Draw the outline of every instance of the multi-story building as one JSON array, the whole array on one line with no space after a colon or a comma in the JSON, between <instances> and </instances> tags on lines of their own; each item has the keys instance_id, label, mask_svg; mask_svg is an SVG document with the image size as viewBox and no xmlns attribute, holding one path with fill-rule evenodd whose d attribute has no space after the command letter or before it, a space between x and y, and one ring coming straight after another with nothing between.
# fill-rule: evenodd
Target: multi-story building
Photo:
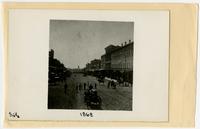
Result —
<instances>
[{"instance_id":1,"label":"multi-story building","mask_svg":"<svg viewBox=\"0 0 200 129\"><path fill-rule=\"evenodd\" d=\"M112 50L111 59L111 67L113 70L128 71L132 71L133 69L133 42L129 41L129 43L124 45L117 49L113 51Z\"/></svg>"},{"instance_id":2,"label":"multi-story building","mask_svg":"<svg viewBox=\"0 0 200 129\"><path fill-rule=\"evenodd\" d=\"M106 55L105 54L101 56L101 69L106 69Z\"/></svg>"},{"instance_id":3,"label":"multi-story building","mask_svg":"<svg viewBox=\"0 0 200 129\"><path fill-rule=\"evenodd\" d=\"M99 59L95 59L93 60L89 63L86 64L86 70L88 71L92 71L99 70L101 67L101 60Z\"/></svg>"},{"instance_id":4,"label":"multi-story building","mask_svg":"<svg viewBox=\"0 0 200 129\"><path fill-rule=\"evenodd\" d=\"M91 69L95 70L99 70L101 67L101 60L99 59L95 59L91 61Z\"/></svg>"},{"instance_id":5,"label":"multi-story building","mask_svg":"<svg viewBox=\"0 0 200 129\"><path fill-rule=\"evenodd\" d=\"M111 70L128 71L132 71L133 69L133 43L130 39L128 43L126 43L126 42L120 46L118 46L110 45L105 48L105 54L101 56L101 68L105 70Z\"/></svg>"},{"instance_id":6,"label":"multi-story building","mask_svg":"<svg viewBox=\"0 0 200 129\"><path fill-rule=\"evenodd\" d=\"M104 53L101 57L101 60L97 59L92 60L90 63L86 64L86 66L85 70L88 71L93 72L93 76L94 75L101 77L107 77L118 80L120 82L127 82L132 83L133 79L133 43L130 39L128 43L126 42L119 46L110 45L105 48L105 55Z\"/></svg>"},{"instance_id":7,"label":"multi-story building","mask_svg":"<svg viewBox=\"0 0 200 129\"><path fill-rule=\"evenodd\" d=\"M102 69L109 70L111 69L111 56L113 51L121 47L119 46L110 45L106 47L105 50L105 54L103 55L101 59L103 59L101 61L103 62L102 65L103 66Z\"/></svg>"}]
</instances>

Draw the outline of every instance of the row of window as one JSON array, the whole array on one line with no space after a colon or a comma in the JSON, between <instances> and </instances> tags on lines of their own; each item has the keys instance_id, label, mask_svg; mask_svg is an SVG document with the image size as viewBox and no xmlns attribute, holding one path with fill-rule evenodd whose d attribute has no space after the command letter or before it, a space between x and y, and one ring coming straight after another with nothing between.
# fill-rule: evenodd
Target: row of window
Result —
<instances>
[{"instance_id":1,"label":"row of window","mask_svg":"<svg viewBox=\"0 0 200 129\"><path fill-rule=\"evenodd\" d=\"M112 59L123 58L131 56L133 56L133 52L131 51L127 51L124 53L116 53L111 55L111 57Z\"/></svg>"},{"instance_id":2,"label":"row of window","mask_svg":"<svg viewBox=\"0 0 200 129\"><path fill-rule=\"evenodd\" d=\"M111 68L121 68L128 69L133 68L133 63L131 63L127 62L129 63L125 63L115 64L111 64Z\"/></svg>"}]
</instances>

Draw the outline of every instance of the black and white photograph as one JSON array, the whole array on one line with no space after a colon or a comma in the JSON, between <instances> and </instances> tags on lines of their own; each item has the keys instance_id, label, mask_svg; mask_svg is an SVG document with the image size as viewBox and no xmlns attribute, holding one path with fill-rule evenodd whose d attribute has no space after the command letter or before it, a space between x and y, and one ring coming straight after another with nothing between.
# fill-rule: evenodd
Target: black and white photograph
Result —
<instances>
[{"instance_id":1,"label":"black and white photograph","mask_svg":"<svg viewBox=\"0 0 200 129\"><path fill-rule=\"evenodd\" d=\"M9 40L8 63L9 61L8 77L9 81L8 86L8 105L7 116L9 120L19 120L82 121L148 121L152 122L157 121L168 121L168 100L169 54L169 11L131 10L79 10L55 9L49 10L35 9L14 9L9 11Z\"/></svg>"},{"instance_id":2,"label":"black and white photograph","mask_svg":"<svg viewBox=\"0 0 200 129\"><path fill-rule=\"evenodd\" d=\"M3 107L3 123L5 128L16 127L34 127L114 127L191 127L195 127L196 73L196 56L198 5L184 3L180 4L148 3L139 4L131 3L43 3L14 3L3 3L3 48L4 68Z\"/></svg>"},{"instance_id":3,"label":"black and white photograph","mask_svg":"<svg viewBox=\"0 0 200 129\"><path fill-rule=\"evenodd\" d=\"M133 93L134 79L133 81L134 49L134 22L106 21L72 20L63 20L51 19L49 22L49 35L48 84L48 109L53 109L96 110L117 110L132 111L134 106Z\"/></svg>"}]
</instances>

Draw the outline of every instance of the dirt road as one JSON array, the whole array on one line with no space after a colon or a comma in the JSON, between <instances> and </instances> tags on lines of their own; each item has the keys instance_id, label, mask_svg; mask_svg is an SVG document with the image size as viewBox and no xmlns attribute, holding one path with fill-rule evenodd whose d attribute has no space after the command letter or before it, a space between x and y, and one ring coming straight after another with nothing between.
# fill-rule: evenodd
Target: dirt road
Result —
<instances>
[{"instance_id":1,"label":"dirt road","mask_svg":"<svg viewBox=\"0 0 200 129\"><path fill-rule=\"evenodd\" d=\"M86 90L87 89L90 84L95 88L95 83L96 85L96 89L99 96L101 97L102 101L102 110L132 110L132 87L127 87L117 86L117 88L116 89L108 88L107 87L108 82L104 82L106 83L100 85L96 78L97 77L89 76L83 76L83 74L74 73L71 77L66 80L67 84L67 94L64 94L64 83L59 85L60 86L50 87L49 90L49 108L52 109L87 109L87 107L84 102L84 91L85 93L84 86L83 88L85 82L86 86ZM78 86L81 85L81 87Z\"/></svg>"}]
</instances>

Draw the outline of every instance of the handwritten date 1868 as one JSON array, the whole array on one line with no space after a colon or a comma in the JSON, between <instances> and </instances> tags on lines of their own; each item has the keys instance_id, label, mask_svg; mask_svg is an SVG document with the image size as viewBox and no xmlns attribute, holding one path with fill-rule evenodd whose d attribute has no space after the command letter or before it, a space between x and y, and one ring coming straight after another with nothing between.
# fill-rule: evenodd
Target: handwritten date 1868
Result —
<instances>
[{"instance_id":1,"label":"handwritten date 1868","mask_svg":"<svg viewBox=\"0 0 200 129\"><path fill-rule=\"evenodd\" d=\"M81 111L80 116L85 117L94 117L93 113L89 112L91 113L86 112L82 112Z\"/></svg>"}]
</instances>

